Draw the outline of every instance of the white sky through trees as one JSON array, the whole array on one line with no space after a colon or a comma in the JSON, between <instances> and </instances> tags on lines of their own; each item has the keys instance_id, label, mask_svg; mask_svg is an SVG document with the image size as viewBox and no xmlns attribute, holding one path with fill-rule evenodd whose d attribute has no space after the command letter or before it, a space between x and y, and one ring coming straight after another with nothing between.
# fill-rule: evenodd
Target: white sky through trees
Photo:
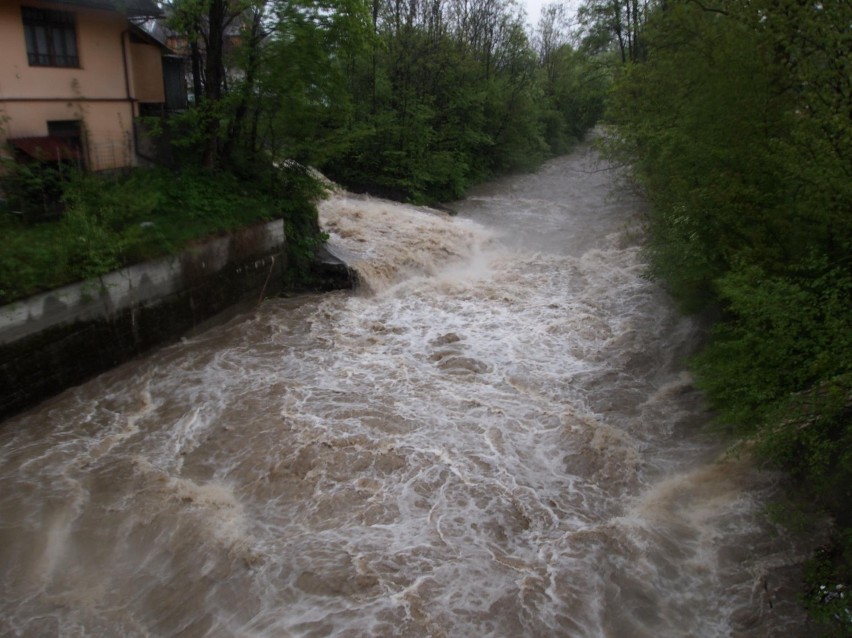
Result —
<instances>
[{"instance_id":1,"label":"white sky through trees","mask_svg":"<svg viewBox=\"0 0 852 638\"><path fill-rule=\"evenodd\" d=\"M527 15L527 21L534 29L538 24L541 8L547 4L551 4L554 0L518 0L520 4L524 7ZM561 0L567 6L569 14L575 15L582 0Z\"/></svg>"}]
</instances>

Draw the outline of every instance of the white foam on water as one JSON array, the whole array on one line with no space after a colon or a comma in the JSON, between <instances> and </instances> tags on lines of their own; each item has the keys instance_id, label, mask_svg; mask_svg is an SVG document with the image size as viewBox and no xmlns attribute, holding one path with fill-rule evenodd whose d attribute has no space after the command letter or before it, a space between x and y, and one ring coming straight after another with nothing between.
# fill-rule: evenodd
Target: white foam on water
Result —
<instances>
[{"instance_id":1,"label":"white foam on water","mask_svg":"<svg viewBox=\"0 0 852 638\"><path fill-rule=\"evenodd\" d=\"M349 264L359 272L361 285L369 292L378 293L408 278L430 276L445 270L450 266L468 262L470 256L494 236L481 227L462 220L450 218L447 214L435 209L410 206L337 192L321 203L319 207L321 225L330 237L329 244L332 252L346 258Z\"/></svg>"},{"instance_id":2,"label":"white foam on water","mask_svg":"<svg viewBox=\"0 0 852 638\"><path fill-rule=\"evenodd\" d=\"M0 628L8 633L236 636L598 636L769 635L780 626L791 637L804 624L791 605L777 618L761 607L754 584L793 551L788 539L774 536L759 512L778 478L743 462L716 463L719 448L697 430L707 417L682 363L699 330L675 312L665 293L646 279L640 250L620 228L634 210L586 194L578 205L565 182L591 180L592 192L602 192L603 176L570 168L589 159L583 154L517 179L456 206L475 220L338 192L320 207L335 253L347 257L359 273L363 291L266 302L250 314L120 368L9 422L0 434L0 573L4 573Z\"/></svg>"}]
</instances>

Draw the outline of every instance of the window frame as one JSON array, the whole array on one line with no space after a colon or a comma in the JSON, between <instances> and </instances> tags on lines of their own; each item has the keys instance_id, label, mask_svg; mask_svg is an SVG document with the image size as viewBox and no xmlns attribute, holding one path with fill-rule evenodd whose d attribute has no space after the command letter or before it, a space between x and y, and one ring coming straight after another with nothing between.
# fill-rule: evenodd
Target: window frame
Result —
<instances>
[{"instance_id":1,"label":"window frame","mask_svg":"<svg viewBox=\"0 0 852 638\"><path fill-rule=\"evenodd\" d=\"M80 68L76 13L73 12L22 6L21 11L28 62L31 67Z\"/></svg>"}]
</instances>

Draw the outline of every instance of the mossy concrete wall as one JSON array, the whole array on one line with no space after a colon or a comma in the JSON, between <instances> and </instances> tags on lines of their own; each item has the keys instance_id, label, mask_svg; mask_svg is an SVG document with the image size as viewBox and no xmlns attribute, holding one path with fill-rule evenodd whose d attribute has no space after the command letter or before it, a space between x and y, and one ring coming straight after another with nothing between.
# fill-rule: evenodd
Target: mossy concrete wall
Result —
<instances>
[{"instance_id":1,"label":"mossy concrete wall","mask_svg":"<svg viewBox=\"0 0 852 638\"><path fill-rule=\"evenodd\" d=\"M79 283L0 307L0 420L154 347L174 340L212 317L237 304L258 302L262 296L279 293L284 282L287 255L283 223L278 221L252 227L193 246L177 256L134 266L112 273L96 281Z\"/></svg>"}]
</instances>

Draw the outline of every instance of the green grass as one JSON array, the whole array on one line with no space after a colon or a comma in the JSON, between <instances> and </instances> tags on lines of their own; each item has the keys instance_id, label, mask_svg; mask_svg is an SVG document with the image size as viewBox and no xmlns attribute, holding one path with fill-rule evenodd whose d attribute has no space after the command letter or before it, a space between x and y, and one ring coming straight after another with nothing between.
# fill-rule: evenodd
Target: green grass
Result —
<instances>
[{"instance_id":1,"label":"green grass","mask_svg":"<svg viewBox=\"0 0 852 638\"><path fill-rule=\"evenodd\" d=\"M219 234L265 220L283 218L299 229L311 226L298 220L313 219L314 211L308 200L317 188L303 175L280 175L241 179L231 173L194 170L139 169L126 176L110 177L87 175L72 176L64 185L66 211L57 221L28 225L0 208L0 305L69 283L92 278L128 264L175 253L195 240Z\"/></svg>"}]
</instances>

